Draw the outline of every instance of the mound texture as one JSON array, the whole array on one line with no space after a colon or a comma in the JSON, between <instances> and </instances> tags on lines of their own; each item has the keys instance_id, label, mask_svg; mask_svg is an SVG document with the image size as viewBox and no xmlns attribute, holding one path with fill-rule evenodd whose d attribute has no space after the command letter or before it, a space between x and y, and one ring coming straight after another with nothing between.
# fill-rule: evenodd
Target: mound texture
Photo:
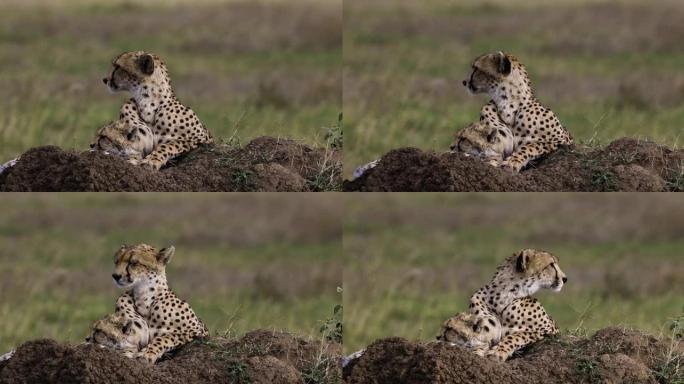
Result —
<instances>
[{"instance_id":1,"label":"mound texture","mask_svg":"<svg viewBox=\"0 0 684 384\"><path fill-rule=\"evenodd\" d=\"M405 148L393 150L383 156L378 165L353 181L345 181L343 187L345 191L680 191L684 190L684 150L672 150L651 142L624 138L615 141L605 147L593 149L564 148L550 155L518 174L502 169L493 167L477 159L459 154L425 152L415 148Z\"/></svg>"},{"instance_id":2,"label":"mound texture","mask_svg":"<svg viewBox=\"0 0 684 384\"><path fill-rule=\"evenodd\" d=\"M310 147L291 140L260 136L241 148L214 145L201 147L181 156L159 171L153 171L134 166L117 157L98 152L82 152L65 151L55 146L36 147L23 154L15 165L0 174L0 191L313 191L338 189L341 182L341 157L338 153Z\"/></svg>"},{"instance_id":3,"label":"mound texture","mask_svg":"<svg viewBox=\"0 0 684 384\"><path fill-rule=\"evenodd\" d=\"M239 340L212 339L207 341L196 341L187 345L152 366L129 359L115 352L92 345L68 346L49 340L40 340L28 342L19 347L13 357L0 365L0 383L29 383L33 384L66 383L162 383L186 384L203 383L253 383L300 384L312 376L333 382L340 377L338 365L339 345L305 341L286 333L258 330L247 334Z\"/></svg>"},{"instance_id":4,"label":"mound texture","mask_svg":"<svg viewBox=\"0 0 684 384\"><path fill-rule=\"evenodd\" d=\"M391 338L379 340L370 345L363 356L346 367L342 373L346 383L393 383L420 384L424 383L443 384L507 383L547 384L568 383L655 384L674 381L662 381L670 368L667 356L672 347L668 341L659 340L636 331L630 331L618 328L606 328L587 338L565 336L540 342L505 363L498 362L477 356L461 348L439 343L413 343L401 338ZM684 346L680 345L675 353L684 354Z\"/></svg>"}]
</instances>

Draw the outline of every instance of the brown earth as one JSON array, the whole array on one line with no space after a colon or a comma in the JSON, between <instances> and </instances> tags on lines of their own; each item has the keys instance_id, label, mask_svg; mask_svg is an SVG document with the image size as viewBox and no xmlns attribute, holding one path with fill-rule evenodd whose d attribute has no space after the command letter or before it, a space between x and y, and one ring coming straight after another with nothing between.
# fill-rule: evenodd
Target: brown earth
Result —
<instances>
[{"instance_id":1,"label":"brown earth","mask_svg":"<svg viewBox=\"0 0 684 384\"><path fill-rule=\"evenodd\" d=\"M493 167L477 159L459 154L426 152L415 148L404 148L393 150L384 155L378 165L355 180L343 182L344 191L680 191L684 190L684 150L672 150L654 143L627 138L621 138L602 148L585 148L573 147L561 149L530 166L518 174L502 169Z\"/></svg>"},{"instance_id":2,"label":"brown earth","mask_svg":"<svg viewBox=\"0 0 684 384\"><path fill-rule=\"evenodd\" d=\"M15 355L8 361L0 364L0 383L28 383L34 384L65 383L161 383L177 383L181 384L206 383L299 384L309 382L326 383L339 381L340 372L338 366L340 348L339 344L324 344L319 341L308 341L283 332L255 330L237 340L215 339L195 341L164 357L152 366L125 357L111 350L88 344L74 346L62 344L47 339L27 342L18 348Z\"/></svg>"},{"instance_id":3,"label":"brown earth","mask_svg":"<svg viewBox=\"0 0 684 384\"><path fill-rule=\"evenodd\" d=\"M684 354L684 344L672 345L669 340L660 340L636 331L611 327L600 330L588 338L565 336L547 339L528 348L504 363L480 357L461 348L438 343L410 342L401 338L389 338L379 340L370 345L362 356L345 367L343 377L347 384L366 383L445 384L508 383L547 384L568 383L652 384L678 382L684 378L684 374L672 371L681 362L667 357L670 352L681 358Z\"/></svg>"},{"instance_id":4,"label":"brown earth","mask_svg":"<svg viewBox=\"0 0 684 384\"><path fill-rule=\"evenodd\" d=\"M66 151L54 146L36 147L23 154L17 164L0 175L0 191L315 191L339 189L341 178L341 155L336 151L315 148L287 139L260 136L241 148L223 145L203 146L173 160L159 171L149 170L132 165L117 157L98 152L82 152Z\"/></svg>"}]
</instances>

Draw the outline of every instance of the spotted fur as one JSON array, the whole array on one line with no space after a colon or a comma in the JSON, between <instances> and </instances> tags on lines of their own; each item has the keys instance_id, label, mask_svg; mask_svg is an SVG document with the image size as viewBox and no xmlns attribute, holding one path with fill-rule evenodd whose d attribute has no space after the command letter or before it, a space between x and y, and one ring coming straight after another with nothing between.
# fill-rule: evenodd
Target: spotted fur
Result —
<instances>
[{"instance_id":1,"label":"spotted fur","mask_svg":"<svg viewBox=\"0 0 684 384\"><path fill-rule=\"evenodd\" d=\"M158 139L150 127L138 118L137 120L125 119L121 119L110 123L98 130L94 139L90 147L95 150L102 151L119 156L134 164L138 164L142 160L151 153L158 142Z\"/></svg>"},{"instance_id":2,"label":"spotted fur","mask_svg":"<svg viewBox=\"0 0 684 384\"><path fill-rule=\"evenodd\" d=\"M128 91L132 94L133 98L122 106L119 119L132 121L138 118L151 127L156 139L154 150L142 160L140 164L154 169L158 169L167 163L169 159L195 148L200 144L213 142L212 136L193 111L179 102L171 86L171 81L166 67L163 61L156 55L140 51L124 52L112 61L113 68L111 74L102 80L112 92L121 91Z\"/></svg>"},{"instance_id":3,"label":"spotted fur","mask_svg":"<svg viewBox=\"0 0 684 384\"><path fill-rule=\"evenodd\" d=\"M478 122L472 123L456 133L454 142L450 147L452 153L461 153L467 156L471 156L479 158L494 166L500 166L506 157L510 156L514 149L514 143L513 134L507 126L493 127L484 120Z\"/></svg>"},{"instance_id":4,"label":"spotted fur","mask_svg":"<svg viewBox=\"0 0 684 384\"><path fill-rule=\"evenodd\" d=\"M139 353L139 357L151 363L157 361L164 353L183 345L198 337L204 337L208 335L207 328L196 315L188 303L181 300L169 289L164 269L175 252L175 247L170 247L159 250L146 244L140 244L131 246L122 246L115 255L115 268L112 276L116 284L127 291L117 300L117 306L121 305L132 306L136 312L146 320L149 331L149 344Z\"/></svg>"},{"instance_id":5,"label":"spotted fur","mask_svg":"<svg viewBox=\"0 0 684 384\"><path fill-rule=\"evenodd\" d=\"M123 300L120 298L117 304L115 313L109 314L92 325L90 335L86 338L86 342L114 349L121 352L126 356L130 358L136 357L138 353L147 346L149 339L148 327L146 321L139 315L134 310L133 306L126 303L118 303Z\"/></svg>"},{"instance_id":6,"label":"spotted fur","mask_svg":"<svg viewBox=\"0 0 684 384\"><path fill-rule=\"evenodd\" d=\"M501 323L503 336L500 342L487 352L488 355L504 362L515 351L548 335L559 333L556 325L537 300L530 297L540 289L550 289L558 293L568 279L559 266L557 257L548 252L532 249L524 249L510 256L498 269L490 283L479 289L470 299L469 312L486 320Z\"/></svg>"},{"instance_id":7,"label":"spotted fur","mask_svg":"<svg viewBox=\"0 0 684 384\"><path fill-rule=\"evenodd\" d=\"M552 111L545 107L535 98L528 74L524 66L513 56L502 52L481 55L473 61L470 77L462 82L472 93L486 93L492 100L481 109L480 119L495 129L509 128L514 140L514 150L500 165L518 172L532 160L554 151L563 145L573 144L573 139Z\"/></svg>"},{"instance_id":8,"label":"spotted fur","mask_svg":"<svg viewBox=\"0 0 684 384\"><path fill-rule=\"evenodd\" d=\"M485 319L472 313L462 312L446 320L441 327L440 333L437 337L437 340L466 348L480 356L484 356L490 348L498 343L502 335L502 327L496 318L489 318Z\"/></svg>"}]
</instances>

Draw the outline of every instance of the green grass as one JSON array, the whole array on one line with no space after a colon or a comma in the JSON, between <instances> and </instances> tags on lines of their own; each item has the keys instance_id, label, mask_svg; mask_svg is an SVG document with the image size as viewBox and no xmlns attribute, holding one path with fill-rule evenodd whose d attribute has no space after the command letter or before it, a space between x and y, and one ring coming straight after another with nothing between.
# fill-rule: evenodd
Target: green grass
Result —
<instances>
[{"instance_id":1,"label":"green grass","mask_svg":"<svg viewBox=\"0 0 684 384\"><path fill-rule=\"evenodd\" d=\"M681 231L684 197L631 194L624 196L592 194L529 194L394 194L384 197L365 195L350 199L344 234L345 263L344 286L345 325L344 344L345 352L353 352L382 337L399 336L414 340L434 340L443 321L454 314L467 309L468 298L491 278L497 265L516 250L527 247L546 249L559 256L561 267L570 280L560 293L542 292L535 295L564 332L580 328L590 332L609 326L633 327L654 335L671 335L669 325L684 312L684 263L681 257L684 242L676 232Z\"/></svg>"},{"instance_id":2,"label":"green grass","mask_svg":"<svg viewBox=\"0 0 684 384\"><path fill-rule=\"evenodd\" d=\"M174 244L177 252L167 268L169 284L176 294L188 301L213 335L229 332L234 336L258 328L283 329L306 336L320 338L320 329L341 299L337 289L341 284L341 212L333 199L308 195L194 194L81 194L69 195L37 194L32 196L12 195L3 198L3 214L0 220L0 272L3 276L0 293L0 351L7 351L28 340L42 338L73 342L83 341L92 323L111 311L120 292L111 280L113 254L121 244L144 242L159 247Z\"/></svg>"},{"instance_id":3,"label":"green grass","mask_svg":"<svg viewBox=\"0 0 684 384\"><path fill-rule=\"evenodd\" d=\"M479 109L487 100L484 95L470 96L460 82L469 75L471 61L482 53L502 50L514 54L526 65L539 100L554 111L579 143L603 144L624 136L650 139L670 147L680 148L682 144L681 127L684 123L684 76L680 71L684 58L675 40L663 38L652 25L675 23L682 6L662 3L645 5L638 2L612 0L602 1L571 0L554 3L533 1L513 4L499 1L453 3L447 1L411 2L407 1L385 2L372 5L360 0L345 1L344 53L345 89L344 109L347 129L345 159L345 175L349 175L354 168L379 157L391 149L408 146L437 151L447 151L455 132L479 117ZM608 9L620 9L621 14L610 13Z\"/></svg>"},{"instance_id":4,"label":"green grass","mask_svg":"<svg viewBox=\"0 0 684 384\"><path fill-rule=\"evenodd\" d=\"M86 150L98 127L117 118L119 107L130 95L109 93L101 80L111 69L111 59L123 51L142 49L159 54L169 69L176 94L183 103L191 107L216 138L239 137L243 144L255 137L264 135L295 138L311 145L325 146L325 127L334 124L341 109L341 6L334 1L269 2L260 5L245 1L206 1L199 4L180 0L166 6L142 5L121 1L92 3L70 0L57 5L7 3L0 6L0 96L0 161L12 158L35 146L50 145Z\"/></svg>"}]
</instances>

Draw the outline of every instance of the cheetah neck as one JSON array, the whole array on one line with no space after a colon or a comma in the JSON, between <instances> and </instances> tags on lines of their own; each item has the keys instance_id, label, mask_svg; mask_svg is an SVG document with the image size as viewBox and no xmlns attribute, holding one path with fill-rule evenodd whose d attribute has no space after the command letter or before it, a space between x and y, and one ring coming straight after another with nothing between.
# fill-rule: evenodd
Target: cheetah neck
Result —
<instances>
[{"instance_id":1,"label":"cheetah neck","mask_svg":"<svg viewBox=\"0 0 684 384\"><path fill-rule=\"evenodd\" d=\"M490 94L492 100L495 104L500 118L509 126L513 126L517 114L523 107L534 100L534 95L528 80L526 71L521 67L516 67L506 80L499 86L494 89Z\"/></svg>"},{"instance_id":2,"label":"cheetah neck","mask_svg":"<svg viewBox=\"0 0 684 384\"><path fill-rule=\"evenodd\" d=\"M148 124L153 124L158 110L164 106L176 100L176 99L170 84L170 80L167 76L155 75L151 77L144 83L137 87L132 93L138 108L140 118Z\"/></svg>"},{"instance_id":3,"label":"cheetah neck","mask_svg":"<svg viewBox=\"0 0 684 384\"><path fill-rule=\"evenodd\" d=\"M507 306L511 304L514 300L533 295L539 288L533 277L520 277L520 274L514 271L512 266L506 266L497 272L490 283L481 288L476 294L488 309L500 315Z\"/></svg>"},{"instance_id":4,"label":"cheetah neck","mask_svg":"<svg viewBox=\"0 0 684 384\"><path fill-rule=\"evenodd\" d=\"M146 318L149 316L153 305L157 298L162 296L169 291L169 290L165 274L161 273L135 285L131 292L134 302L136 311L142 316Z\"/></svg>"}]
</instances>

